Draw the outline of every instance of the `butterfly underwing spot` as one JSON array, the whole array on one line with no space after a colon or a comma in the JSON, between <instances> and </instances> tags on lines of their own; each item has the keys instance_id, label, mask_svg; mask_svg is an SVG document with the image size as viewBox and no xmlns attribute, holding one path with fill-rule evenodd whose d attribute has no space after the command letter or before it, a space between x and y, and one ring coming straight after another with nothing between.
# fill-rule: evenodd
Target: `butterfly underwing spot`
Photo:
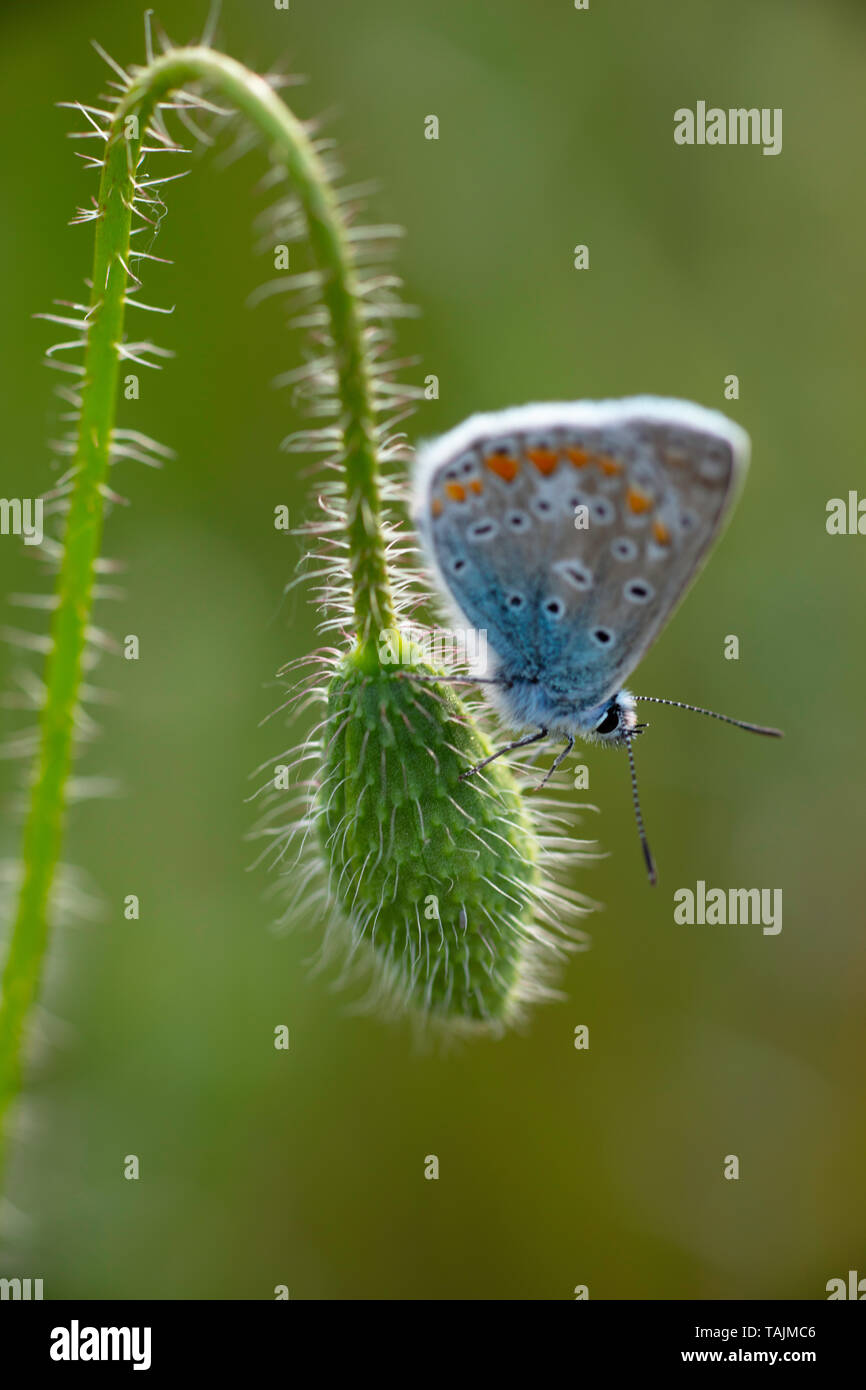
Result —
<instances>
[{"instance_id":1,"label":"butterfly underwing spot","mask_svg":"<svg viewBox=\"0 0 866 1390\"><path fill-rule=\"evenodd\" d=\"M675 561L679 546L685 541L685 536L681 531L676 517L668 513L663 517L658 517L653 520L650 534L646 542L644 554L647 561L655 564L661 561Z\"/></svg>"},{"instance_id":2,"label":"butterfly underwing spot","mask_svg":"<svg viewBox=\"0 0 866 1390\"><path fill-rule=\"evenodd\" d=\"M649 514L653 507L655 500L652 495L633 483L626 492L626 520L628 524L637 525L645 525L649 519Z\"/></svg>"},{"instance_id":3,"label":"butterfly underwing spot","mask_svg":"<svg viewBox=\"0 0 866 1390\"><path fill-rule=\"evenodd\" d=\"M531 518L524 512L515 510L509 513L506 519L506 523L511 530L515 532L523 532L528 530L531 526Z\"/></svg>"},{"instance_id":4,"label":"butterfly underwing spot","mask_svg":"<svg viewBox=\"0 0 866 1390\"><path fill-rule=\"evenodd\" d=\"M627 581L623 589L624 596L630 603L648 603L654 597L655 591L652 585L642 578Z\"/></svg>"},{"instance_id":5,"label":"butterfly underwing spot","mask_svg":"<svg viewBox=\"0 0 866 1390\"><path fill-rule=\"evenodd\" d=\"M486 468L504 482L511 483L516 479L520 471L520 466L518 456L518 449L515 439L501 439L497 441L492 441L482 447L483 460Z\"/></svg>"},{"instance_id":6,"label":"butterfly underwing spot","mask_svg":"<svg viewBox=\"0 0 866 1390\"><path fill-rule=\"evenodd\" d=\"M455 479L461 476L466 477L477 469L477 459L474 451L469 450L459 456L444 472L444 478L449 479Z\"/></svg>"},{"instance_id":7,"label":"butterfly underwing spot","mask_svg":"<svg viewBox=\"0 0 866 1390\"><path fill-rule=\"evenodd\" d=\"M655 540L650 539L646 545L644 557L647 562L654 565L660 562L669 560L671 556L671 547L668 545L659 545Z\"/></svg>"},{"instance_id":8,"label":"butterfly underwing spot","mask_svg":"<svg viewBox=\"0 0 866 1390\"><path fill-rule=\"evenodd\" d=\"M590 630L590 639L597 646L605 648L612 644L614 637L613 631L608 627L597 626Z\"/></svg>"},{"instance_id":9,"label":"butterfly underwing spot","mask_svg":"<svg viewBox=\"0 0 866 1390\"><path fill-rule=\"evenodd\" d=\"M611 543L610 548L611 554L618 560L622 562L629 562L635 559L638 554L638 547L635 541L628 537L624 537L620 536L615 538Z\"/></svg>"},{"instance_id":10,"label":"butterfly underwing spot","mask_svg":"<svg viewBox=\"0 0 866 1390\"><path fill-rule=\"evenodd\" d=\"M581 592L585 592L592 587L593 578L591 570L584 564L578 560L567 559L556 563L553 568L571 586Z\"/></svg>"},{"instance_id":11,"label":"butterfly underwing spot","mask_svg":"<svg viewBox=\"0 0 866 1390\"><path fill-rule=\"evenodd\" d=\"M522 609L525 605L526 601L525 597L522 593L516 592L512 592L506 596L506 605L509 609L516 610Z\"/></svg>"},{"instance_id":12,"label":"butterfly underwing spot","mask_svg":"<svg viewBox=\"0 0 866 1390\"><path fill-rule=\"evenodd\" d=\"M609 455L599 455L596 461L604 478L618 478L623 472L624 465L621 461Z\"/></svg>"},{"instance_id":13,"label":"butterfly underwing spot","mask_svg":"<svg viewBox=\"0 0 866 1390\"><path fill-rule=\"evenodd\" d=\"M530 503L531 510L543 521L551 520L556 517L556 508L554 503L548 496L534 496Z\"/></svg>"},{"instance_id":14,"label":"butterfly underwing spot","mask_svg":"<svg viewBox=\"0 0 866 1390\"><path fill-rule=\"evenodd\" d=\"M560 454L551 437L544 435L529 435L526 442L526 454L531 463L538 473L546 477L554 473L560 460Z\"/></svg>"},{"instance_id":15,"label":"butterfly underwing spot","mask_svg":"<svg viewBox=\"0 0 866 1390\"><path fill-rule=\"evenodd\" d=\"M499 532L499 525L494 521L487 518L471 523L467 530L467 536L470 540L477 541L488 541L493 539Z\"/></svg>"},{"instance_id":16,"label":"butterfly underwing spot","mask_svg":"<svg viewBox=\"0 0 866 1390\"><path fill-rule=\"evenodd\" d=\"M589 505L590 520L597 525L610 525L616 518L616 509L614 503L607 497L598 496L592 499Z\"/></svg>"},{"instance_id":17,"label":"butterfly underwing spot","mask_svg":"<svg viewBox=\"0 0 866 1390\"><path fill-rule=\"evenodd\" d=\"M583 469L589 466L592 459L592 455L590 451L581 444L570 441L566 443L564 453L574 468Z\"/></svg>"},{"instance_id":18,"label":"butterfly underwing spot","mask_svg":"<svg viewBox=\"0 0 866 1390\"><path fill-rule=\"evenodd\" d=\"M566 605L562 599L556 597L544 600L543 607L544 611L556 621L564 616L566 609Z\"/></svg>"}]
</instances>

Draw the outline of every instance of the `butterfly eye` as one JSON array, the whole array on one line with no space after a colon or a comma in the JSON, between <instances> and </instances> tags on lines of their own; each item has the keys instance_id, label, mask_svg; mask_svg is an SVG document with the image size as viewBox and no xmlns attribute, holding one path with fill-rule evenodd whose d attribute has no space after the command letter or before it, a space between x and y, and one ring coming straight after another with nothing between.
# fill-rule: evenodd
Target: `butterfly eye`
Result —
<instances>
[{"instance_id":1,"label":"butterfly eye","mask_svg":"<svg viewBox=\"0 0 866 1390\"><path fill-rule=\"evenodd\" d=\"M619 711L616 705L611 705L602 720L595 728L595 732L602 735L609 735L616 732L619 728L620 720Z\"/></svg>"}]
</instances>

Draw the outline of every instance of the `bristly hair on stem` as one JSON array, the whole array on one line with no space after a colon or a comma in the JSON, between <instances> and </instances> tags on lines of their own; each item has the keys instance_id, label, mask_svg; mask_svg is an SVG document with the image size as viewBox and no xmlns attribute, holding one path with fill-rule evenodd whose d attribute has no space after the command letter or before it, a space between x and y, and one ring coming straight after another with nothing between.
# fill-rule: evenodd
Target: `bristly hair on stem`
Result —
<instances>
[{"instance_id":1,"label":"bristly hair on stem","mask_svg":"<svg viewBox=\"0 0 866 1390\"><path fill-rule=\"evenodd\" d=\"M245 122L229 158L259 142L268 154L277 199L261 229L265 240L306 239L315 268L264 287L261 295L288 293L314 347L311 359L281 378L321 422L287 437L284 449L323 455L313 573L326 634L339 634L339 645L319 653L294 699L321 705L321 719L296 756L296 781L288 796L281 775L268 778L260 832L279 866L311 851L316 870L290 876L306 910L320 899L352 962L365 955L389 996L402 1007L453 1026L498 1031L514 1020L527 1000L546 996L549 966L582 937L569 921L582 906L577 894L551 888L545 865L573 857L575 842L552 825L541 835L527 814L513 771L498 767L469 785L459 777L467 758L478 761L490 747L473 710L429 678L438 671L413 654L398 681L380 640L426 597L407 561L415 546L402 521L404 439L396 431L420 391L394 379L404 362L391 358L391 320L405 312L381 250L396 229L358 224L363 189L340 186L329 146L281 100L276 79L261 77L210 47L211 23L203 42L154 54L148 21L146 65L126 69L99 49L110 69L109 94L96 105L69 103L82 120L86 167L99 175L99 191L72 221L94 225L95 240L89 294L44 316L73 334L48 351L49 364L62 373L69 431L55 446L64 472L44 501L60 525L38 550L56 577L55 592L25 601L51 614L49 634L17 634L18 643L45 656L45 675L21 674L22 703L39 715L37 728L14 739L16 752L32 761L14 912L0 999L0 1174L7 1151L9 1111L20 1089L28 1018L38 996L52 927L63 907L58 870L68 805L105 787L71 775L74 756L97 732L91 709L103 696L87 677L100 653L115 644L92 620L95 600L117 596L105 581L114 565L100 557L105 509L123 500L108 483L113 469L126 460L159 467L172 451L116 420L122 365L157 369L168 354L151 341L127 336L127 312L168 313L140 297L165 209L164 186L180 174L161 167L187 151L168 128L177 119L193 140L212 141L200 121L217 126L238 113Z\"/></svg>"}]
</instances>

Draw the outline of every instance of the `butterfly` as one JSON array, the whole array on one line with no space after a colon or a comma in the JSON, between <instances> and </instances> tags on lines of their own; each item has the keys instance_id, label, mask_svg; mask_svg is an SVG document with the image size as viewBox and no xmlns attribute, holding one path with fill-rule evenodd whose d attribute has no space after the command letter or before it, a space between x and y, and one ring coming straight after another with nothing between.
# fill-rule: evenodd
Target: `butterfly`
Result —
<instances>
[{"instance_id":1,"label":"butterfly","mask_svg":"<svg viewBox=\"0 0 866 1390\"><path fill-rule=\"evenodd\" d=\"M637 825L650 883L657 879L638 796L633 740L647 726L638 722L636 706L640 701L670 705L709 715L753 732L778 737L780 732L682 702L632 694L622 686L684 596L729 517L749 466L750 442L746 431L717 411L675 399L639 396L620 400L533 404L475 416L419 450L414 471L413 517L437 582L463 622L484 635L491 659L486 672L459 679L486 684L494 706L512 729L528 731L464 772L471 777L501 755L551 738L565 740L544 782L569 754L577 738L627 749Z\"/></svg>"}]
</instances>

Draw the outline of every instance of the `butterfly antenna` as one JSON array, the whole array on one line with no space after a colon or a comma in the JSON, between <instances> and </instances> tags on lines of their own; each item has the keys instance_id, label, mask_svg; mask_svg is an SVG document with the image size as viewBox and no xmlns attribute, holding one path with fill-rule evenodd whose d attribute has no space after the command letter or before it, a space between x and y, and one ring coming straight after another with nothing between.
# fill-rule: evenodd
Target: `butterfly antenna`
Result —
<instances>
[{"instance_id":1,"label":"butterfly antenna","mask_svg":"<svg viewBox=\"0 0 866 1390\"><path fill-rule=\"evenodd\" d=\"M783 731L772 727L762 726L733 718L729 716L683 702L654 697L636 695L632 697L637 701L650 702L675 707L708 716L736 726L744 730L767 736L778 737L783 737Z\"/></svg>"},{"instance_id":2,"label":"butterfly antenna","mask_svg":"<svg viewBox=\"0 0 866 1390\"><path fill-rule=\"evenodd\" d=\"M626 745L630 768L633 803L640 841L647 869L650 884L655 885L657 881L656 866L649 845L645 830L639 798L635 763L631 736L626 736Z\"/></svg>"}]
</instances>

